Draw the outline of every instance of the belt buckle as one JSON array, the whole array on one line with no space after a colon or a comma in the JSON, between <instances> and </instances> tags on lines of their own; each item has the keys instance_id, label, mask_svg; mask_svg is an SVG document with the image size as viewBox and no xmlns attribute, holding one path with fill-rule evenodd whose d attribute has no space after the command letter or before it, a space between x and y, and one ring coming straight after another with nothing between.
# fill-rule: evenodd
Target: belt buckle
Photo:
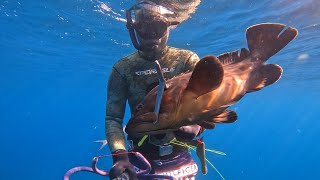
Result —
<instances>
[{"instance_id":1,"label":"belt buckle","mask_svg":"<svg viewBox=\"0 0 320 180\"><path fill-rule=\"evenodd\" d=\"M162 146L163 145L158 145L159 147L159 156L165 156L171 154L173 151L173 146L172 145L168 145Z\"/></svg>"}]
</instances>

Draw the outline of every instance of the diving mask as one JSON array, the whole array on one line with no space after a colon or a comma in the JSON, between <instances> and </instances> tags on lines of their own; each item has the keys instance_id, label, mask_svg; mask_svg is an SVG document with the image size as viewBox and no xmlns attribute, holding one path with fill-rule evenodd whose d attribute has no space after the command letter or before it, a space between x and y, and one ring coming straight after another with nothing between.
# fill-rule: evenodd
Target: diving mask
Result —
<instances>
[{"instance_id":1,"label":"diving mask","mask_svg":"<svg viewBox=\"0 0 320 180\"><path fill-rule=\"evenodd\" d=\"M163 6L154 3L150 1L142 1L132 7L126 11L127 25L130 35L133 44L136 49L141 50L143 49L139 43L136 36L136 32L141 38L146 39L160 40L162 38L166 35L168 31L168 27L172 25L178 25L180 22L172 22L168 21L167 17L176 16L174 12ZM134 15L134 20L132 19L132 15Z\"/></svg>"},{"instance_id":2,"label":"diving mask","mask_svg":"<svg viewBox=\"0 0 320 180\"><path fill-rule=\"evenodd\" d=\"M144 39L160 39L164 36L165 36L168 30L168 24L167 22L160 19L153 19L151 20L147 20L144 22L139 22L134 25L134 27L138 35Z\"/></svg>"}]
</instances>

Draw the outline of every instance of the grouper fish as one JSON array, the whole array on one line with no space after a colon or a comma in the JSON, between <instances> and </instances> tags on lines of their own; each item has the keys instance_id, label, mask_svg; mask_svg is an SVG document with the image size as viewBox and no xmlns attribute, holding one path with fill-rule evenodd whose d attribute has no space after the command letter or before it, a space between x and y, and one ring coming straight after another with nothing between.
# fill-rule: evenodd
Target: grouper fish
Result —
<instances>
[{"instance_id":1,"label":"grouper fish","mask_svg":"<svg viewBox=\"0 0 320 180\"><path fill-rule=\"evenodd\" d=\"M136 107L136 111L129 121L125 130L128 134L133 136L150 135L158 134L176 130L182 126L195 124L199 124L209 128L213 128L215 123L231 123L237 120L237 113L226 108L236 103L247 93L257 91L276 82L282 76L282 68L276 64L264 64L268 59L282 49L297 36L298 32L295 28L286 26L282 24L265 23L256 25L249 27L246 31L246 36L248 47L248 51L245 47L238 51L228 52L218 56L209 55L202 58L196 65L192 72L182 74L166 81L167 86L163 94L159 115L153 112L157 93L157 86L147 94L142 102Z\"/></svg>"}]
</instances>

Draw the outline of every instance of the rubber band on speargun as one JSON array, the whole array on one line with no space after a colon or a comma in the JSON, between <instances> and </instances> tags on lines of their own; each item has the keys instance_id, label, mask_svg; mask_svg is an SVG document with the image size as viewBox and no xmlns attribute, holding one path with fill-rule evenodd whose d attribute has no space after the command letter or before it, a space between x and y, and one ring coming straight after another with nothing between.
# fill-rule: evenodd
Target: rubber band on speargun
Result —
<instances>
[{"instance_id":1,"label":"rubber band on speargun","mask_svg":"<svg viewBox=\"0 0 320 180\"><path fill-rule=\"evenodd\" d=\"M150 164L144 156L138 152L127 152L123 153L119 153L107 155L99 156L94 157L92 161L91 167L85 166L81 166L75 167L67 171L64 176L64 180L69 180L71 175L77 172L84 171L85 171L101 175L102 176L108 176L109 173L107 171L99 169L97 166L97 165L99 158L102 158L108 156L112 156L122 154L133 154L145 165L146 169L141 169L139 170L141 171L137 172L137 176L141 178L161 178L165 179L174 180L174 178L170 176L164 175L149 174L151 170L151 166Z\"/></svg>"},{"instance_id":2,"label":"rubber band on speargun","mask_svg":"<svg viewBox=\"0 0 320 180\"><path fill-rule=\"evenodd\" d=\"M75 173L77 172L84 171L85 171L98 174L103 176L107 176L108 174L108 172L103 170L101 170L96 166L98 161L99 157L94 157L92 161L92 167L85 166L81 166L75 167L67 171L64 176L64 180L69 180L70 176Z\"/></svg>"}]
</instances>

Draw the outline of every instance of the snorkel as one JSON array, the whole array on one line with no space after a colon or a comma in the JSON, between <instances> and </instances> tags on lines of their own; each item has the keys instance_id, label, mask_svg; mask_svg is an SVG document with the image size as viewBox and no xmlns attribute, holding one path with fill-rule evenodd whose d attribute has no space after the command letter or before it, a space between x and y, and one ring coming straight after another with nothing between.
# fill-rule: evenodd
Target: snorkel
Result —
<instances>
[{"instance_id":1,"label":"snorkel","mask_svg":"<svg viewBox=\"0 0 320 180\"><path fill-rule=\"evenodd\" d=\"M141 51L142 49L139 43L138 42L134 29L134 25L131 14L133 9L134 9L135 6L133 6L133 7L127 10L126 11L126 17L127 21L126 26L129 32L130 37L132 42L134 46L137 50Z\"/></svg>"}]
</instances>

